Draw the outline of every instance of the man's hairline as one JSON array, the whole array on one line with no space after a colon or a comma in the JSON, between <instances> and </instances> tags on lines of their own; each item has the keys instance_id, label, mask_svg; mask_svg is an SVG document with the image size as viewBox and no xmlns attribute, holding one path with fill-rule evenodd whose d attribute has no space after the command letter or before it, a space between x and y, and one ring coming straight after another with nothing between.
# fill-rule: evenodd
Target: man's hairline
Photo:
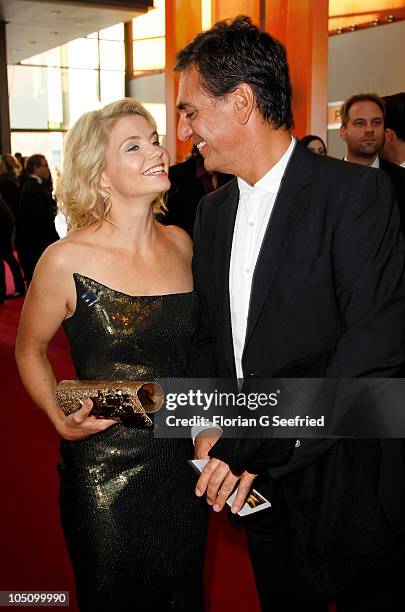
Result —
<instances>
[{"instance_id":1,"label":"man's hairline","mask_svg":"<svg viewBox=\"0 0 405 612\"><path fill-rule=\"evenodd\" d=\"M363 102L371 102L375 104L379 109L382 114L383 123L385 124L385 114L384 112L379 105L374 99L370 98L364 98L366 99L355 100L350 103L348 110L346 107L346 112L345 114L347 118L347 120L345 123L343 118L341 125L341 127L346 128L349 121L351 120L350 115L350 111L353 105Z\"/></svg>"}]
</instances>

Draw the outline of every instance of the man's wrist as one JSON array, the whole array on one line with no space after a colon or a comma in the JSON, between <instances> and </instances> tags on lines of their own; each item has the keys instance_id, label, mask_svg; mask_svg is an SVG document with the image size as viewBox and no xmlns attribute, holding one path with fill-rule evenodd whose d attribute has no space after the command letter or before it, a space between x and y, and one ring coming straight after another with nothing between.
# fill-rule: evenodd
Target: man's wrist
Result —
<instances>
[{"instance_id":1,"label":"man's wrist","mask_svg":"<svg viewBox=\"0 0 405 612\"><path fill-rule=\"evenodd\" d=\"M195 445L195 440L198 435L205 431L207 436L209 432L212 432L212 436L216 436L219 438L223 432L222 428L210 422L206 425L193 426L191 429L191 435L193 443Z\"/></svg>"}]
</instances>

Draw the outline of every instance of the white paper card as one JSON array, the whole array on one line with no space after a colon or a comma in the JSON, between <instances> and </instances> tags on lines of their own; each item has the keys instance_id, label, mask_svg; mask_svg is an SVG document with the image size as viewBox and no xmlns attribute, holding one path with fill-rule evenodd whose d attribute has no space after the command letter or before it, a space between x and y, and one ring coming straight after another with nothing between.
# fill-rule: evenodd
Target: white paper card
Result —
<instances>
[{"instance_id":1,"label":"white paper card","mask_svg":"<svg viewBox=\"0 0 405 612\"><path fill-rule=\"evenodd\" d=\"M242 517L250 515L254 513L271 507L271 503L262 495L255 489L253 489L246 500L244 505L241 509L237 514ZM203 459L197 460L191 460L190 462L200 474L209 460ZM226 503L231 507L237 493L236 489L228 499Z\"/></svg>"}]
</instances>

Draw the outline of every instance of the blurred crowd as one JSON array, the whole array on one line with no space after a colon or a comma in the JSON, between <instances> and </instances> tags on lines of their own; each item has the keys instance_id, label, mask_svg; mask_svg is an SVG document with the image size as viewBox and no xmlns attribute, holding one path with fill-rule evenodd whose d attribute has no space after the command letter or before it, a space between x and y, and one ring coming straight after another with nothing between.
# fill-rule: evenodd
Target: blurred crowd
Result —
<instances>
[{"instance_id":1,"label":"blurred crowd","mask_svg":"<svg viewBox=\"0 0 405 612\"><path fill-rule=\"evenodd\" d=\"M22 296L31 280L36 263L47 246L60 238L55 228L55 218L57 210L57 204L52 194L53 190L52 178L46 157L41 154L32 155L24 159L19 152L14 155L5 153L0 156L0 303L9 298ZM9 266L14 282L14 291L8 295L6 289L6 274L5 263Z\"/></svg>"}]
</instances>

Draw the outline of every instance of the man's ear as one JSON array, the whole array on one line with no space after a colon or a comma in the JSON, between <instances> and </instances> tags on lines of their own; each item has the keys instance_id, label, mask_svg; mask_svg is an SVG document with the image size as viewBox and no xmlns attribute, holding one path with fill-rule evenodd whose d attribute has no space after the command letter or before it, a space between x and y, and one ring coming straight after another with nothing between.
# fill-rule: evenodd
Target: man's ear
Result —
<instances>
[{"instance_id":1,"label":"man's ear","mask_svg":"<svg viewBox=\"0 0 405 612\"><path fill-rule=\"evenodd\" d=\"M346 128L342 125L341 124L339 131L340 136L343 141L346 142Z\"/></svg>"},{"instance_id":2,"label":"man's ear","mask_svg":"<svg viewBox=\"0 0 405 612\"><path fill-rule=\"evenodd\" d=\"M395 134L393 130L389 128L385 128L385 142L388 144L392 144L394 140L395 136Z\"/></svg>"},{"instance_id":3,"label":"man's ear","mask_svg":"<svg viewBox=\"0 0 405 612\"><path fill-rule=\"evenodd\" d=\"M236 116L238 121L241 125L248 123L250 117L255 107L255 99L253 91L251 86L245 83L242 83L231 93L233 105L236 112Z\"/></svg>"}]
</instances>

